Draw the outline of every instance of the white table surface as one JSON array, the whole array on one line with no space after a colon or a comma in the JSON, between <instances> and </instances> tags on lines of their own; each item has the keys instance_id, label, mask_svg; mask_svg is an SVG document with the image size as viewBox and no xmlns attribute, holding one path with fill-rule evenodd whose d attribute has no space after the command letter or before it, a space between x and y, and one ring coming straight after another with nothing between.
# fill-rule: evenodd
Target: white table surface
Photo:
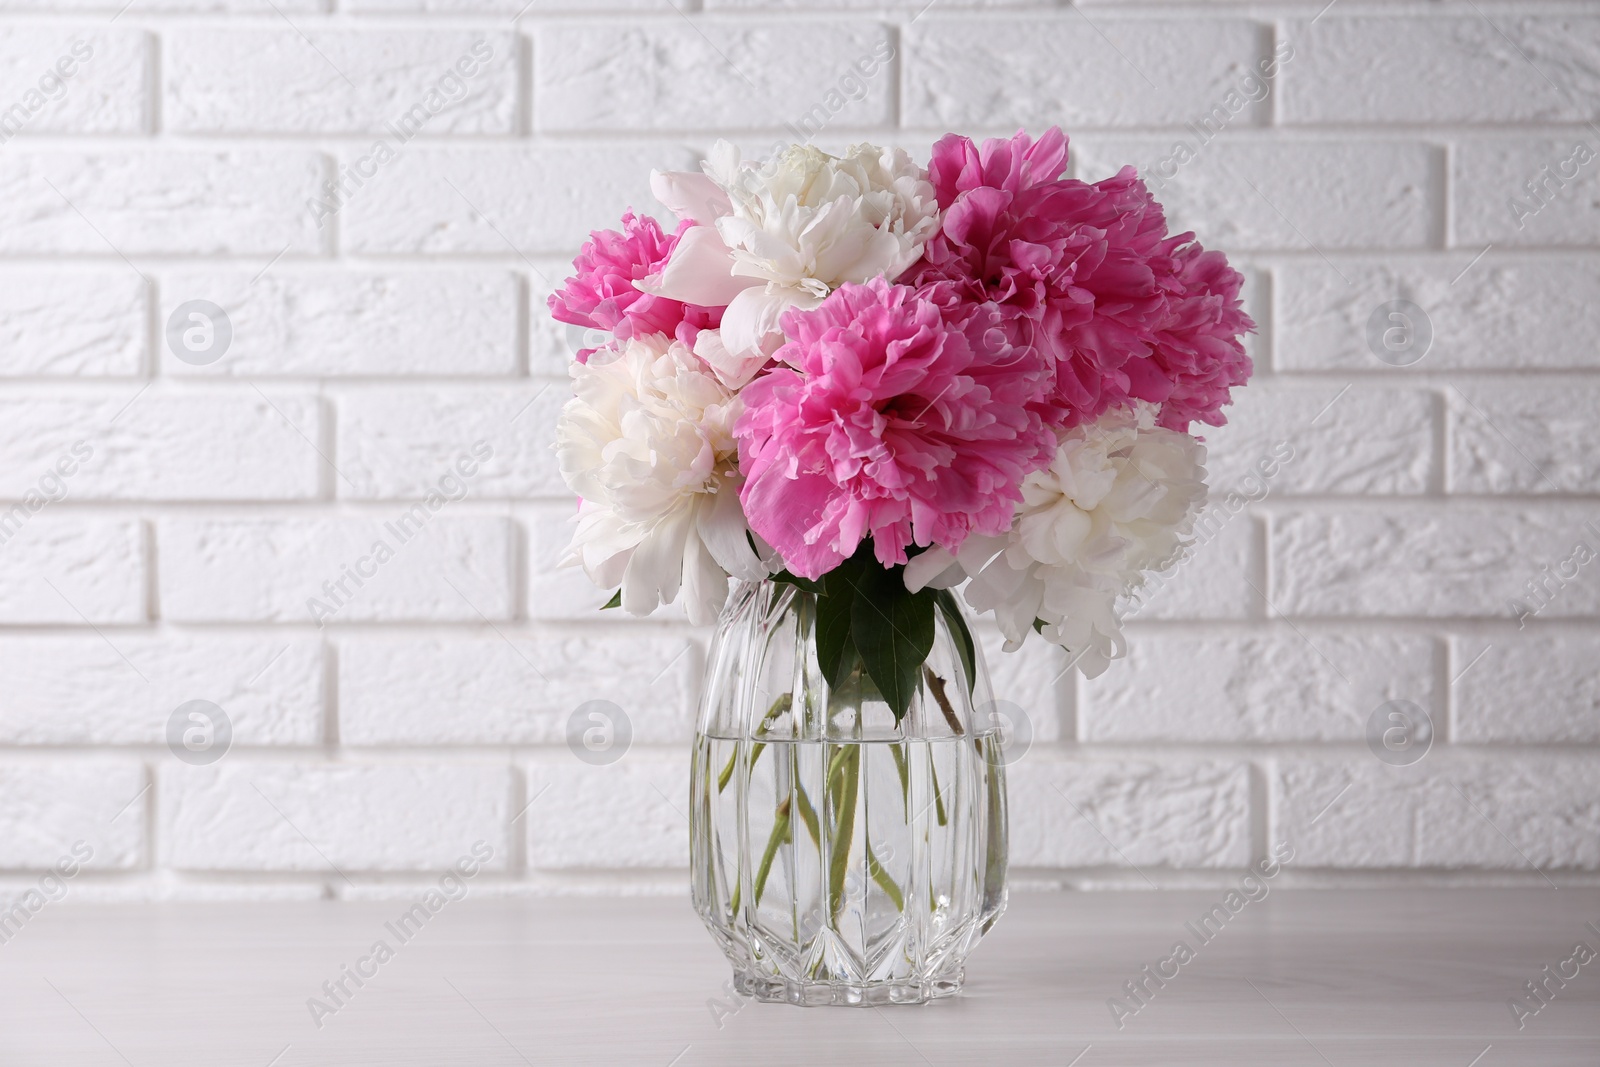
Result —
<instances>
[{"instance_id":1,"label":"white table surface","mask_svg":"<svg viewBox=\"0 0 1600 1067\"><path fill-rule=\"evenodd\" d=\"M1248 906L1212 941L1200 948L1183 926L1219 900L1220 892L1022 895L969 963L966 993L927 1007L819 1010L737 1002L727 990L727 966L682 898L469 899L449 904L318 1029L306 1001L382 936L406 903L49 905L0 951L0 1065L81 1065L291 1067L316 1064L424 1065L611 1064L647 1067L741 1064L1075 1065L1177 1064L1450 1067L1600 1066L1600 959L1586 967L1520 1032L1505 1002L1582 940L1600 951L1600 889L1413 891L1287 891ZM1119 1032L1105 1003L1140 967L1166 955L1179 937L1199 948L1195 958Z\"/></svg>"}]
</instances>

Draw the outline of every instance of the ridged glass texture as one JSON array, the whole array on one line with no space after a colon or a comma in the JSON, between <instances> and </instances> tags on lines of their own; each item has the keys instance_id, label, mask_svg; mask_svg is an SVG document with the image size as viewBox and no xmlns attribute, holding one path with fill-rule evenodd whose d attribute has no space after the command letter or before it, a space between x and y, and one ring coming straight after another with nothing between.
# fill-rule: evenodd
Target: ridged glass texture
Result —
<instances>
[{"instance_id":1,"label":"ridged glass texture","mask_svg":"<svg viewBox=\"0 0 1600 1067\"><path fill-rule=\"evenodd\" d=\"M788 584L742 583L721 618L709 664L692 763L691 856L694 906L734 966L736 989L762 1000L809 1005L917 1003L958 992L967 955L1005 909L1007 848L1004 765L990 707L989 682L978 650L974 691L969 697L956 639L936 613L936 637L908 712L899 723L859 665L832 691L818 670L814 633L815 597Z\"/></svg>"}]
</instances>

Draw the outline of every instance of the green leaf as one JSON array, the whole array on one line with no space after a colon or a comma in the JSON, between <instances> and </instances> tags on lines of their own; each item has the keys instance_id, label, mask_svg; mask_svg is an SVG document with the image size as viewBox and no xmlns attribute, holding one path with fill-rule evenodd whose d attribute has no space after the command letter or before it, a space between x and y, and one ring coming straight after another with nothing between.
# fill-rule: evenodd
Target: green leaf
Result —
<instances>
[{"instance_id":1,"label":"green leaf","mask_svg":"<svg viewBox=\"0 0 1600 1067\"><path fill-rule=\"evenodd\" d=\"M824 586L820 580L807 579L796 575L785 569L771 576L770 580L776 583L790 584L804 591L816 594L822 592Z\"/></svg>"},{"instance_id":2,"label":"green leaf","mask_svg":"<svg viewBox=\"0 0 1600 1067\"><path fill-rule=\"evenodd\" d=\"M818 580L816 632L819 666L830 687L836 689L842 685L854 666L856 653L851 634L853 604L867 568L882 569L874 558L870 541L863 541L855 553Z\"/></svg>"},{"instance_id":3,"label":"green leaf","mask_svg":"<svg viewBox=\"0 0 1600 1067\"><path fill-rule=\"evenodd\" d=\"M816 644L820 669L830 688L837 689L849 671L854 659L854 648L851 636L852 611L856 594L848 578L835 571L825 581L825 591L816 598Z\"/></svg>"},{"instance_id":4,"label":"green leaf","mask_svg":"<svg viewBox=\"0 0 1600 1067\"><path fill-rule=\"evenodd\" d=\"M604 610L616 608L620 608L621 604L621 592L620 587L603 606L600 610Z\"/></svg>"},{"instance_id":5,"label":"green leaf","mask_svg":"<svg viewBox=\"0 0 1600 1067\"><path fill-rule=\"evenodd\" d=\"M904 717L919 686L921 669L931 650L935 635L934 616L936 605L932 590L926 589L914 594L906 589L900 568L866 567L858 580L851 618L853 639L868 675L876 685L898 721Z\"/></svg>"},{"instance_id":6,"label":"green leaf","mask_svg":"<svg viewBox=\"0 0 1600 1067\"><path fill-rule=\"evenodd\" d=\"M967 691L970 698L976 683L976 651L975 642L966 621L954 596L948 589L935 590L935 599L955 640L967 684Z\"/></svg>"}]
</instances>

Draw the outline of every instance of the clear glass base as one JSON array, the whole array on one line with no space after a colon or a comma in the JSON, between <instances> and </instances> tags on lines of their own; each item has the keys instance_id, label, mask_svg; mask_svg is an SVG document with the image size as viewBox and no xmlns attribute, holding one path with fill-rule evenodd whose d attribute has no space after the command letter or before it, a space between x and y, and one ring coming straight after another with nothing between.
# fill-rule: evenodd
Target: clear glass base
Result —
<instances>
[{"instance_id":1,"label":"clear glass base","mask_svg":"<svg viewBox=\"0 0 1600 1067\"><path fill-rule=\"evenodd\" d=\"M897 981L862 983L832 982L794 982L746 972L734 971L734 988L742 995L767 1003L783 1003L801 1006L851 1006L870 1007L891 1004L918 1004L958 994L964 981L964 972L958 971L953 978L923 982Z\"/></svg>"}]
</instances>

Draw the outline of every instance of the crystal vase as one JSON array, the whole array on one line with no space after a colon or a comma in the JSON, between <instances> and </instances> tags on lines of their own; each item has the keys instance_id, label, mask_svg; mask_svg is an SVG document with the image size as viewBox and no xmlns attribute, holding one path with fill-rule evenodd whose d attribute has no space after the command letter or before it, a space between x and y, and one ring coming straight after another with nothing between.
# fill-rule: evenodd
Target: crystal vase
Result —
<instances>
[{"instance_id":1,"label":"crystal vase","mask_svg":"<svg viewBox=\"0 0 1600 1067\"><path fill-rule=\"evenodd\" d=\"M691 791L692 894L697 911L733 965L735 989L758 1000L810 1005L869 1005L922 1002L959 991L967 955L1003 912L1006 900L1007 832L1004 767L985 667L961 620L942 613L907 712L898 720L858 660L831 689L818 667L815 596L788 583L740 583L721 618L708 665L693 759Z\"/></svg>"}]
</instances>

